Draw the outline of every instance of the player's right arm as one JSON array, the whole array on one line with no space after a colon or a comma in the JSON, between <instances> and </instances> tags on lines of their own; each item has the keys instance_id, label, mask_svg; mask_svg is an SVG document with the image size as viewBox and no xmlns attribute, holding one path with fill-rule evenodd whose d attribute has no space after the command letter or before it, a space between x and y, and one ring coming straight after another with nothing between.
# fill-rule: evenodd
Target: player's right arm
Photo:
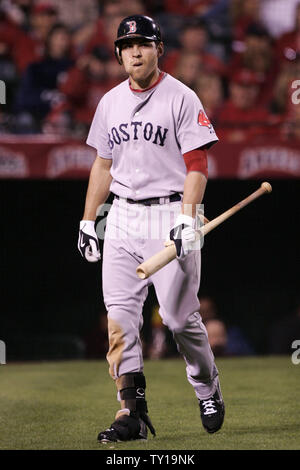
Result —
<instances>
[{"instance_id":1,"label":"player's right arm","mask_svg":"<svg viewBox=\"0 0 300 470\"><path fill-rule=\"evenodd\" d=\"M95 262L99 261L101 257L98 239L94 226L96 217L96 212L99 205L104 204L108 197L110 190L110 186L112 178L110 171L112 160L103 158L97 156L91 169L86 197L84 213L80 225L78 244L78 248L82 256L89 262Z\"/></svg>"},{"instance_id":2,"label":"player's right arm","mask_svg":"<svg viewBox=\"0 0 300 470\"><path fill-rule=\"evenodd\" d=\"M110 173L110 169L112 164L112 160L103 158L97 156L95 160L91 169L85 204L84 214L83 215L83 220L91 220L95 221L96 217L96 213L98 206L104 203L107 199L109 195L110 190L109 190L112 179L112 177Z\"/></svg>"}]
</instances>

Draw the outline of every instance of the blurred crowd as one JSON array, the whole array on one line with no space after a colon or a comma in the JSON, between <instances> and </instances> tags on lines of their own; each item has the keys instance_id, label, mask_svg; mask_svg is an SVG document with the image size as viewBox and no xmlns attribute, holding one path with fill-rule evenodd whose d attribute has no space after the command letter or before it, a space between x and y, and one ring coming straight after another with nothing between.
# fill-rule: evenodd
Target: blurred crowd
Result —
<instances>
[{"instance_id":1,"label":"blurred crowd","mask_svg":"<svg viewBox=\"0 0 300 470\"><path fill-rule=\"evenodd\" d=\"M146 14L156 19L161 26L165 49L159 68L176 77L195 91L201 100L209 118L215 126L220 138L232 142L259 139L267 135L275 135L285 139L300 139L300 90L300 51L300 0L49 0L2 0L0 4L0 79L6 84L6 103L0 106L0 133L29 134L41 133L84 138L99 100L108 90L127 78L114 56L114 42L120 21L126 16L134 14Z\"/></svg>"},{"instance_id":2,"label":"blurred crowd","mask_svg":"<svg viewBox=\"0 0 300 470\"><path fill-rule=\"evenodd\" d=\"M215 357L227 357L252 355L256 353L242 330L238 325L230 324L226 324L219 313L215 300L211 296L205 295L199 296L200 306L200 315L206 329L210 345ZM164 357L171 357L177 355L177 347L169 330L162 322L159 312L159 305L154 304L151 314L151 333L145 346L145 355L151 359L158 359Z\"/></svg>"},{"instance_id":3,"label":"blurred crowd","mask_svg":"<svg viewBox=\"0 0 300 470\"><path fill-rule=\"evenodd\" d=\"M236 323L224 320L224 313L220 312L218 307L214 298L208 295L199 295L201 319L205 326L211 348L215 357L229 357L246 356L258 354L257 345L252 344L245 329ZM297 340L297 346L300 341L300 298L296 298L292 303L292 307L283 312L280 316L276 316L270 324L265 327L264 336L264 341L262 348L264 354L290 355L293 351L293 343ZM150 317L151 319L148 338L145 338L144 351L144 355L151 359L157 359L177 356L177 348L171 333L163 323L159 314L159 308L158 304L154 304Z\"/></svg>"}]
</instances>

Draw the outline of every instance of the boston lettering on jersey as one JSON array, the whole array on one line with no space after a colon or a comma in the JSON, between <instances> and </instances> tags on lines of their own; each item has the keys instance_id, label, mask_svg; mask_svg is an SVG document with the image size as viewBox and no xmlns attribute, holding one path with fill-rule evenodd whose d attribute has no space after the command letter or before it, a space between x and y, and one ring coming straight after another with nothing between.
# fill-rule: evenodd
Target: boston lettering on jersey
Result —
<instances>
[{"instance_id":1,"label":"boston lettering on jersey","mask_svg":"<svg viewBox=\"0 0 300 470\"><path fill-rule=\"evenodd\" d=\"M167 128L163 128L159 125L155 126L150 122L144 123L140 121L134 121L130 123L122 123L117 127L113 127L108 135L108 140L109 146L111 150L113 149L115 144L119 145L123 142L127 142L131 140L138 140L142 138L147 141L150 141L154 144L164 147L166 139L168 130Z\"/></svg>"}]
</instances>

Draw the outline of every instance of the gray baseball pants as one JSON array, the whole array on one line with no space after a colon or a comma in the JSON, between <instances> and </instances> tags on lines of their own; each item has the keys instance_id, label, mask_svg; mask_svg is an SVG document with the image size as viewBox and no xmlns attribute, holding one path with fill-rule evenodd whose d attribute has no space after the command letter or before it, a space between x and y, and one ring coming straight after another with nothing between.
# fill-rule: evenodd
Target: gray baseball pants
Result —
<instances>
[{"instance_id":1,"label":"gray baseball pants","mask_svg":"<svg viewBox=\"0 0 300 470\"><path fill-rule=\"evenodd\" d=\"M206 330L199 313L199 301L197 296L200 284L201 250L190 252L183 260L175 259L148 279L142 280L137 277L136 269L139 264L163 248L165 239L169 231L181 209L181 202L147 206L139 204L130 204L122 199L114 199L107 220L103 252L103 296L108 315L109 350L107 356L111 378L115 380L122 375L131 372L143 372L143 360L140 333L143 323L142 308L148 293L148 286L153 283L160 307L159 312L163 322L171 331L179 351L185 360L187 379L193 387L198 398L207 399L214 393L218 383L218 373L208 339Z\"/></svg>"}]
</instances>

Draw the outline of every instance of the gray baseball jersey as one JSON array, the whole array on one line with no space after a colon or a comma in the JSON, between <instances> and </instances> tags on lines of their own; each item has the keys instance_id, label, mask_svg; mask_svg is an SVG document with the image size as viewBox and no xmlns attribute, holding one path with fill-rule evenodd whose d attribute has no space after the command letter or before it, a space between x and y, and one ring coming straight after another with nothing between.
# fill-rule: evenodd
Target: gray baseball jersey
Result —
<instances>
[{"instance_id":1,"label":"gray baseball jersey","mask_svg":"<svg viewBox=\"0 0 300 470\"><path fill-rule=\"evenodd\" d=\"M104 95L98 105L87 140L88 144L96 149L100 157L112 160L111 174L113 178L110 189L113 193L126 198L131 198L135 200L168 195L174 192L183 192L183 187L186 174L186 168L182 155L190 151L203 146L209 147L218 140L215 131L206 116L199 98L192 90L173 77L163 72L157 84L146 91L133 91L130 87L127 79Z\"/></svg>"}]
</instances>

